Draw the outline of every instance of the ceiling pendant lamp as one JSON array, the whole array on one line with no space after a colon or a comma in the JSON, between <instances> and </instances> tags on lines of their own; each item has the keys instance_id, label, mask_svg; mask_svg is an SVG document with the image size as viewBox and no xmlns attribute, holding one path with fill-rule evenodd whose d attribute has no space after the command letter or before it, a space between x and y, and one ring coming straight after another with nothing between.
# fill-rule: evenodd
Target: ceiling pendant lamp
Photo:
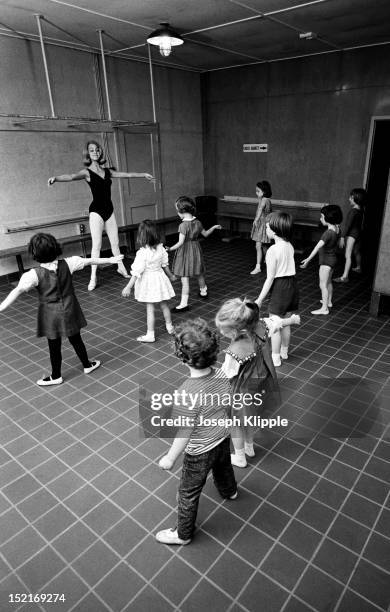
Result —
<instances>
[{"instance_id":1,"label":"ceiling pendant lamp","mask_svg":"<svg viewBox=\"0 0 390 612\"><path fill-rule=\"evenodd\" d=\"M162 56L167 57L170 55L173 46L177 46L182 45L184 41L179 34L178 34L170 27L168 23L161 23L160 25L161 27L155 30L147 39L148 43L159 47L160 53Z\"/></svg>"}]
</instances>

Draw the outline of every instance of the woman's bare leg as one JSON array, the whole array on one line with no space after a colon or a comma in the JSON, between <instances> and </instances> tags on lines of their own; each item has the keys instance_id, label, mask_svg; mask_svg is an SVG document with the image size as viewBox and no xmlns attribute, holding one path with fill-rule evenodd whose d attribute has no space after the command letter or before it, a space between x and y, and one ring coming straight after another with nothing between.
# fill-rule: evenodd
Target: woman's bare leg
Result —
<instances>
[{"instance_id":1,"label":"woman's bare leg","mask_svg":"<svg viewBox=\"0 0 390 612\"><path fill-rule=\"evenodd\" d=\"M92 242L91 253L91 257L96 258L100 256L101 247L102 243L102 235L104 226L104 222L101 216L97 213L91 212L89 216L89 223L91 235ZM91 269L91 275L90 282L88 286L88 290L92 290L96 287L97 270L97 266L92 264Z\"/></svg>"},{"instance_id":2,"label":"woman's bare leg","mask_svg":"<svg viewBox=\"0 0 390 612\"><path fill-rule=\"evenodd\" d=\"M109 239L110 245L113 256L120 255L119 240L118 228L114 212L110 217L106 222L106 229L107 235ZM124 265L123 261L118 263L118 272L125 277L130 277Z\"/></svg>"}]
</instances>

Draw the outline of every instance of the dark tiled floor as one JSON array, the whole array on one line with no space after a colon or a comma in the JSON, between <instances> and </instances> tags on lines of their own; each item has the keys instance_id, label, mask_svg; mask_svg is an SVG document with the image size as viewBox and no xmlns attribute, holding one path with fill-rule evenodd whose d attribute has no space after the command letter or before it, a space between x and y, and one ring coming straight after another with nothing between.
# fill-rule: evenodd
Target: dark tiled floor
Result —
<instances>
[{"instance_id":1,"label":"dark tiled floor","mask_svg":"<svg viewBox=\"0 0 390 612\"><path fill-rule=\"evenodd\" d=\"M35 338L36 296L27 295L1 316L0 339L0 485L0 610L154 611L193 610L336 611L340 612L386 610L390 600L390 443L388 432L390 409L390 322L388 318L371 319L367 312L369 293L363 279L356 278L346 286L336 286L333 312L327 317L312 317L309 311L318 305L317 267L300 273L302 327L294 329L290 359L278 370L284 404L277 412L290 420L287 430L265 431L257 435L256 456L245 470L236 470L241 492L236 502L222 502L209 480L199 507L198 530L190 547L170 548L156 543L152 535L161 527L174 525L179 468L171 474L160 471L156 462L167 447L167 440L143 439L138 432L138 384L150 391L161 391L178 385L186 369L175 359L160 316L156 345L139 345L134 338L145 330L144 306L119 297L123 283L109 267L101 271L102 284L91 295L86 291L87 275L80 272L74 281L89 323L84 335L91 356L103 360L102 368L89 376L83 375L69 346L64 346L63 386L45 389L38 388L34 381L48 369L46 342ZM208 268L209 302L193 298L192 314L211 318L224 297L240 295L256 296L262 278L249 276L254 257L253 243L239 241L231 243L209 242L204 244ZM8 604L10 593L65 593L65 604ZM10 288L3 279L0 289L1 300Z\"/></svg>"}]
</instances>

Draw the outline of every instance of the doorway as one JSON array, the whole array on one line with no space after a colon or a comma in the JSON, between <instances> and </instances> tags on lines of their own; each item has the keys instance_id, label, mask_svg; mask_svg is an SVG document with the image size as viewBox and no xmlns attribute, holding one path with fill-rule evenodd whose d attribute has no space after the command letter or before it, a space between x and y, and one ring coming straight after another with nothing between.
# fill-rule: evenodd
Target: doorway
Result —
<instances>
[{"instance_id":1,"label":"doorway","mask_svg":"<svg viewBox=\"0 0 390 612\"><path fill-rule=\"evenodd\" d=\"M368 148L364 183L368 194L368 204L365 211L362 241L362 263L365 271L372 277L374 276L381 233L390 165L390 117L372 117Z\"/></svg>"}]
</instances>

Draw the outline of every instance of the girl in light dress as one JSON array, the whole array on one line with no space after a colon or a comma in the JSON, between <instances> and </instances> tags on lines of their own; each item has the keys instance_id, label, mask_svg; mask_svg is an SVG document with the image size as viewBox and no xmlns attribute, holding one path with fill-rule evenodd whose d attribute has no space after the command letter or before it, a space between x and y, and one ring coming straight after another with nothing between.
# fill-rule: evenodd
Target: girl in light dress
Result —
<instances>
[{"instance_id":1,"label":"girl in light dress","mask_svg":"<svg viewBox=\"0 0 390 612\"><path fill-rule=\"evenodd\" d=\"M271 201L272 191L270 183L265 180L256 183L256 195L259 201L251 233L251 237L256 243L256 266L251 272L252 276L261 272L261 265L263 257L271 241L266 232L266 216L271 213L272 208Z\"/></svg>"},{"instance_id":2,"label":"girl in light dress","mask_svg":"<svg viewBox=\"0 0 390 612\"><path fill-rule=\"evenodd\" d=\"M147 321L147 334L137 337L138 342L155 342L155 305L159 304L165 320L167 332L172 335L174 329L172 323L170 310L167 301L176 295L170 281L176 280L174 276L169 269L167 252L161 243L156 225L151 220L144 220L138 227L137 241L140 246L131 268L131 279L122 292L122 297L129 297L134 286L134 296L137 301L146 303Z\"/></svg>"},{"instance_id":3,"label":"girl in light dress","mask_svg":"<svg viewBox=\"0 0 390 612\"><path fill-rule=\"evenodd\" d=\"M216 316L216 325L220 333L231 340L231 344L225 352L225 360L222 368L226 376L230 379L233 397L237 394L250 394L254 400L243 404L240 408L240 426L233 427L232 434L232 439L235 452L231 456L232 465L243 468L247 466L246 455L252 458L255 454L253 444L254 433L256 428L251 425L245 425L244 419L262 414L268 407L273 410L278 407L280 399L277 378L271 355L270 336L285 326L300 323L300 319L297 314L285 319L275 316L263 319L259 317L259 308L255 303L237 298L226 301L219 310ZM257 399L260 394L261 402Z\"/></svg>"},{"instance_id":4,"label":"girl in light dress","mask_svg":"<svg viewBox=\"0 0 390 612\"><path fill-rule=\"evenodd\" d=\"M178 242L171 247L166 247L168 252L176 251L173 263L173 272L175 276L181 277L182 287L181 299L180 304L175 307L172 311L183 312L190 310L188 306L190 287L190 277L196 277L199 284L199 297L207 300L208 292L204 275L205 269L202 250L199 244L199 236L207 237L217 229L221 229L221 225L215 225L207 230L204 229L202 223L194 216L195 212L195 204L192 199L186 196L182 196L176 200L175 205L178 214L182 222L179 227L179 237Z\"/></svg>"}]
</instances>

